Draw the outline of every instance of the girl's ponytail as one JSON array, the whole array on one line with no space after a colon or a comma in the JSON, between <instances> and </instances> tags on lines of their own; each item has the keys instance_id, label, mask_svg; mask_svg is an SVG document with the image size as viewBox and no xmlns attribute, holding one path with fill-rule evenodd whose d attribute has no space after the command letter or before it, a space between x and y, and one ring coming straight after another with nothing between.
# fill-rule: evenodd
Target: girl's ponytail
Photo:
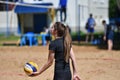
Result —
<instances>
[{"instance_id":1,"label":"girl's ponytail","mask_svg":"<svg viewBox=\"0 0 120 80\"><path fill-rule=\"evenodd\" d=\"M72 41L69 30L69 27L67 26L65 26L64 39L64 58L67 63L68 63L70 54L71 47Z\"/></svg>"}]
</instances>

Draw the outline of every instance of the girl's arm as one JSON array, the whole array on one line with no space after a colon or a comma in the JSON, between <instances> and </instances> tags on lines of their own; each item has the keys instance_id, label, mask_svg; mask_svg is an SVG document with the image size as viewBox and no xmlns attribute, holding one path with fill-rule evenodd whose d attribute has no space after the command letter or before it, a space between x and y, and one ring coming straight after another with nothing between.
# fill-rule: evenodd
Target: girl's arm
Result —
<instances>
[{"instance_id":1,"label":"girl's arm","mask_svg":"<svg viewBox=\"0 0 120 80\"><path fill-rule=\"evenodd\" d=\"M106 40L107 28L107 24L104 24L104 33L103 40Z\"/></svg>"},{"instance_id":2,"label":"girl's arm","mask_svg":"<svg viewBox=\"0 0 120 80\"><path fill-rule=\"evenodd\" d=\"M76 62L73 50L71 47L70 56L72 62L73 72L73 80L80 80L80 79L77 73Z\"/></svg>"},{"instance_id":3,"label":"girl's arm","mask_svg":"<svg viewBox=\"0 0 120 80\"><path fill-rule=\"evenodd\" d=\"M39 72L35 72L30 76L35 76L39 75L51 66L53 62L54 58L54 52L51 50L49 50L49 53L47 62L41 67Z\"/></svg>"}]
</instances>

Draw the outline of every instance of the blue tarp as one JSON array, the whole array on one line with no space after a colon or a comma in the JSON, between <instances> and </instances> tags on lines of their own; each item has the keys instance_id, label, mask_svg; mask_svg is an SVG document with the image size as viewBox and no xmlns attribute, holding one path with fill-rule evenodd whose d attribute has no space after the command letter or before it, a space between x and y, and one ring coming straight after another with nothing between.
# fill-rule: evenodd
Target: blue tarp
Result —
<instances>
[{"instance_id":1,"label":"blue tarp","mask_svg":"<svg viewBox=\"0 0 120 80\"><path fill-rule=\"evenodd\" d=\"M28 6L17 5L15 9L15 13L20 13L18 14L25 13L43 13L48 12L48 8L41 8ZM48 6L52 6L52 3L42 3L40 4L31 4L33 5L37 5ZM23 2L23 4L24 4L24 3Z\"/></svg>"}]
</instances>

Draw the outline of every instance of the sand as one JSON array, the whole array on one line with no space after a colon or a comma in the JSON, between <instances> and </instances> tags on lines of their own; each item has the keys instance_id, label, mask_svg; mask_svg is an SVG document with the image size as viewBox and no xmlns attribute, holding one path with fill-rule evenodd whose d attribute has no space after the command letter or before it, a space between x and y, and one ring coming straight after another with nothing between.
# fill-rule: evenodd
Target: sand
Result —
<instances>
[{"instance_id":1,"label":"sand","mask_svg":"<svg viewBox=\"0 0 120 80\"><path fill-rule=\"evenodd\" d=\"M38 64L39 68L47 61L48 51L48 46L35 46L31 47L27 46L19 47L21 46L0 46L0 65L1 63L0 70L0 80L53 80L54 70L54 62L52 66L43 73L41 75L34 77L28 77L25 73L23 69L25 63L31 61L35 62ZM78 73L81 78L81 80L119 80L120 78L120 53L119 49L118 51L112 50L114 51L109 51L96 48L98 47L92 46L81 46L73 45L73 49L76 57ZM72 71L72 68L71 69Z\"/></svg>"}]
</instances>

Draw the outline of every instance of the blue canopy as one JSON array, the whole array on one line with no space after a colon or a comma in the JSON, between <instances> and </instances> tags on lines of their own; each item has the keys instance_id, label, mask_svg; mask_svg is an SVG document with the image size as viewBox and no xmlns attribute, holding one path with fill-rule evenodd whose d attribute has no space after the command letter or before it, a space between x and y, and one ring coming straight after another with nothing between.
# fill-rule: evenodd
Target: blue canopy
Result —
<instances>
[{"instance_id":1,"label":"blue canopy","mask_svg":"<svg viewBox=\"0 0 120 80\"><path fill-rule=\"evenodd\" d=\"M36 7L28 6L17 5L15 8L15 13L20 13L18 14L25 13L43 13L48 12L48 8L42 8L38 7L40 8ZM35 5L48 6L52 6L54 4L50 3L43 3L39 4L33 4L31 5ZM24 4L24 3L23 2L23 4Z\"/></svg>"}]
</instances>

